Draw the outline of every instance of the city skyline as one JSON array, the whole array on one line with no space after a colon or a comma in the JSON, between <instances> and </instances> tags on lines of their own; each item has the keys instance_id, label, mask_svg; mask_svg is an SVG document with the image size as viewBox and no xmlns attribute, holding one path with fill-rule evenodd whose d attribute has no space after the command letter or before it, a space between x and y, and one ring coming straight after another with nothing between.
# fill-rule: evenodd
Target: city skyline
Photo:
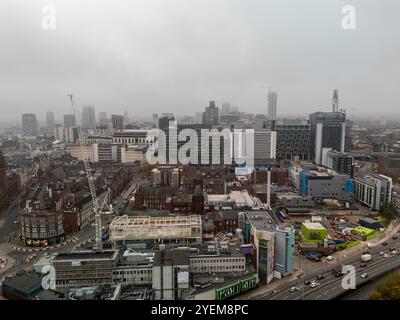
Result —
<instances>
[{"instance_id":1,"label":"city skyline","mask_svg":"<svg viewBox=\"0 0 400 320\"><path fill-rule=\"evenodd\" d=\"M63 301L128 301L136 316L223 316L260 315L251 300L258 300L262 309L273 300L400 300L400 112L397 86L400 81L398 12L400 3L393 0L300 0L121 0L116 3L109 0L6 0L0 1L0 104L2 112L0 119L0 300ZM279 306L279 314L291 315Z\"/></svg>"},{"instance_id":2,"label":"city skyline","mask_svg":"<svg viewBox=\"0 0 400 320\"><path fill-rule=\"evenodd\" d=\"M207 1L191 1L189 5L184 1L139 1L112 6L110 1L87 2L83 4L76 2L55 2L57 25L55 30L42 30L41 23L42 2L3 1L1 13L7 13L7 19L2 19L1 35L4 40L0 103L3 107L16 111L3 115L1 122L18 120L21 113L36 113L41 120L47 111L52 110L58 116L69 112L70 107L65 95L73 91L79 99L80 105L93 105L97 110L122 114L126 108L133 115L145 109L150 117L152 113L173 112L177 115L190 115L203 108L211 99L220 104L226 100L248 113L265 113L267 102L265 87L269 86L279 93L279 114L285 114L324 111L329 107L333 87L339 89L343 106L364 113L396 113L398 103L396 83L400 82L396 59L400 48L392 39L399 37L394 7L400 5L381 1L378 7L373 1L355 1L358 21L356 30L344 30L341 25L343 1L322 4L314 0L298 5L293 0L257 2L253 1L241 2L221 1L213 6ZM14 30L20 37L18 42L4 30ZM18 67L12 67L11 61L18 62Z\"/></svg>"}]
</instances>

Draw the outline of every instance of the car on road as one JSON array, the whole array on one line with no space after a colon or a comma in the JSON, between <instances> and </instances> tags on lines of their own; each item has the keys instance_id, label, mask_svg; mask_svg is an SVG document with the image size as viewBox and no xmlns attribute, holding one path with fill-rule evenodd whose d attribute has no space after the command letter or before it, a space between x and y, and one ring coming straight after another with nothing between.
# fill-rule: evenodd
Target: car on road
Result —
<instances>
[{"instance_id":1,"label":"car on road","mask_svg":"<svg viewBox=\"0 0 400 320\"><path fill-rule=\"evenodd\" d=\"M364 268L368 265L365 263L361 263L360 266L362 268Z\"/></svg>"},{"instance_id":2,"label":"car on road","mask_svg":"<svg viewBox=\"0 0 400 320\"><path fill-rule=\"evenodd\" d=\"M380 252L379 255L383 256L385 253L384 252Z\"/></svg>"},{"instance_id":3,"label":"car on road","mask_svg":"<svg viewBox=\"0 0 400 320\"><path fill-rule=\"evenodd\" d=\"M328 256L327 259L327 261L332 261L334 258L332 256Z\"/></svg>"},{"instance_id":4,"label":"car on road","mask_svg":"<svg viewBox=\"0 0 400 320\"><path fill-rule=\"evenodd\" d=\"M315 288L320 285L319 284L319 283L313 281L310 285L311 288Z\"/></svg>"},{"instance_id":5,"label":"car on road","mask_svg":"<svg viewBox=\"0 0 400 320\"><path fill-rule=\"evenodd\" d=\"M368 254L369 254L371 253L367 250L364 250L363 253L363 255Z\"/></svg>"},{"instance_id":6,"label":"car on road","mask_svg":"<svg viewBox=\"0 0 400 320\"><path fill-rule=\"evenodd\" d=\"M318 280L322 280L325 279L325 276L321 274L320 273L317 277Z\"/></svg>"},{"instance_id":7,"label":"car on road","mask_svg":"<svg viewBox=\"0 0 400 320\"><path fill-rule=\"evenodd\" d=\"M388 253L384 254L384 256L382 257L387 258L390 256L387 254Z\"/></svg>"},{"instance_id":8,"label":"car on road","mask_svg":"<svg viewBox=\"0 0 400 320\"><path fill-rule=\"evenodd\" d=\"M316 257L312 260L316 262L320 262L321 260L321 258L320 257Z\"/></svg>"},{"instance_id":9,"label":"car on road","mask_svg":"<svg viewBox=\"0 0 400 320\"><path fill-rule=\"evenodd\" d=\"M386 246L388 243L387 242L383 242L382 245L382 246Z\"/></svg>"},{"instance_id":10,"label":"car on road","mask_svg":"<svg viewBox=\"0 0 400 320\"><path fill-rule=\"evenodd\" d=\"M304 285L308 286L309 285L312 283L308 280L305 280L304 283Z\"/></svg>"},{"instance_id":11,"label":"car on road","mask_svg":"<svg viewBox=\"0 0 400 320\"><path fill-rule=\"evenodd\" d=\"M368 276L368 274L366 273L362 273L361 276L361 278L367 278Z\"/></svg>"},{"instance_id":12,"label":"car on road","mask_svg":"<svg viewBox=\"0 0 400 320\"><path fill-rule=\"evenodd\" d=\"M395 255L398 253L397 250L395 250L391 251L392 254Z\"/></svg>"},{"instance_id":13,"label":"car on road","mask_svg":"<svg viewBox=\"0 0 400 320\"><path fill-rule=\"evenodd\" d=\"M276 289L275 288L272 292L273 295L277 294L279 291Z\"/></svg>"},{"instance_id":14,"label":"car on road","mask_svg":"<svg viewBox=\"0 0 400 320\"><path fill-rule=\"evenodd\" d=\"M297 287L292 287L288 290L292 293L294 293L298 291L300 289Z\"/></svg>"}]
</instances>

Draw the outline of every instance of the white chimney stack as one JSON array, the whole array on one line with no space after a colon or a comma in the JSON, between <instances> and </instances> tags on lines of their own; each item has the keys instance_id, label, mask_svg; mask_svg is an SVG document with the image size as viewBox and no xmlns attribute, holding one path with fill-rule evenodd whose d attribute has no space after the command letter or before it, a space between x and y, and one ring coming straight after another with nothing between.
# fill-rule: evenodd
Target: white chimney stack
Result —
<instances>
[{"instance_id":1,"label":"white chimney stack","mask_svg":"<svg viewBox=\"0 0 400 320\"><path fill-rule=\"evenodd\" d=\"M271 170L272 169L268 168L267 177L267 209L270 209L271 207L270 199L271 195Z\"/></svg>"}]
</instances>

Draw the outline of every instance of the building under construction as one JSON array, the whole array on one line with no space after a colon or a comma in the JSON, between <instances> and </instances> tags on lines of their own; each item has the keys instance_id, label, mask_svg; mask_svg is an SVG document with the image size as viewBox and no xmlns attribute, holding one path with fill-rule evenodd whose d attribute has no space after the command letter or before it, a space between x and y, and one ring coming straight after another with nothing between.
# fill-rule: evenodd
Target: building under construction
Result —
<instances>
[{"instance_id":1,"label":"building under construction","mask_svg":"<svg viewBox=\"0 0 400 320\"><path fill-rule=\"evenodd\" d=\"M154 217L146 216L132 217L126 216L116 217L109 226L110 240L115 242L120 241L150 241L154 244L158 243L169 244L180 244L201 245L202 239L202 228L201 217L197 215Z\"/></svg>"}]
</instances>

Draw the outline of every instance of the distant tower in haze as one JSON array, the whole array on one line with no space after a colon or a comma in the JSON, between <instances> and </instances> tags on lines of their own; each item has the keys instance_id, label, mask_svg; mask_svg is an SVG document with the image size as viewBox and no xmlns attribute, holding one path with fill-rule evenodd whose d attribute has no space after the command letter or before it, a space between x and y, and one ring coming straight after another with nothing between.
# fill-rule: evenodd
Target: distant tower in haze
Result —
<instances>
[{"instance_id":1,"label":"distant tower in haze","mask_svg":"<svg viewBox=\"0 0 400 320\"><path fill-rule=\"evenodd\" d=\"M129 111L125 110L124 115L124 123L125 125L129 124L130 121L128 112Z\"/></svg>"},{"instance_id":2,"label":"distant tower in haze","mask_svg":"<svg viewBox=\"0 0 400 320\"><path fill-rule=\"evenodd\" d=\"M27 113L29 114L23 114L22 116L22 120L23 136L26 137L36 137L38 134L38 124L37 119L35 114Z\"/></svg>"},{"instance_id":3,"label":"distant tower in haze","mask_svg":"<svg viewBox=\"0 0 400 320\"><path fill-rule=\"evenodd\" d=\"M46 121L47 131L48 133L52 133L54 132L55 122L54 112L50 111L46 113Z\"/></svg>"},{"instance_id":4,"label":"distant tower in haze","mask_svg":"<svg viewBox=\"0 0 400 320\"><path fill-rule=\"evenodd\" d=\"M339 112L339 100L338 91L339 90L335 89L333 95L332 102L333 108L333 112Z\"/></svg>"},{"instance_id":5,"label":"distant tower in haze","mask_svg":"<svg viewBox=\"0 0 400 320\"><path fill-rule=\"evenodd\" d=\"M210 125L218 125L219 123L219 109L220 108L216 107L215 101L210 101L209 104L209 106L205 108L205 110L203 113L203 124Z\"/></svg>"},{"instance_id":6,"label":"distant tower in haze","mask_svg":"<svg viewBox=\"0 0 400 320\"><path fill-rule=\"evenodd\" d=\"M221 113L224 115L226 115L230 113L231 111L231 106L229 102L226 102L222 103L222 108Z\"/></svg>"},{"instance_id":7,"label":"distant tower in haze","mask_svg":"<svg viewBox=\"0 0 400 320\"><path fill-rule=\"evenodd\" d=\"M152 120L153 118L153 124L154 128L158 128L158 125L159 117L158 113L153 113Z\"/></svg>"},{"instance_id":8,"label":"distant tower in haze","mask_svg":"<svg viewBox=\"0 0 400 320\"><path fill-rule=\"evenodd\" d=\"M98 119L99 117L99 123L101 124L105 124L107 121L106 122L107 118L107 113L105 112L99 112Z\"/></svg>"},{"instance_id":9,"label":"distant tower in haze","mask_svg":"<svg viewBox=\"0 0 400 320\"><path fill-rule=\"evenodd\" d=\"M273 91L268 91L268 120L271 121L276 121L277 115L277 92Z\"/></svg>"},{"instance_id":10,"label":"distant tower in haze","mask_svg":"<svg viewBox=\"0 0 400 320\"><path fill-rule=\"evenodd\" d=\"M83 128L92 129L94 130L96 128L96 124L95 109L93 106L83 106L82 109L82 124L81 124Z\"/></svg>"},{"instance_id":11,"label":"distant tower in haze","mask_svg":"<svg viewBox=\"0 0 400 320\"><path fill-rule=\"evenodd\" d=\"M0 150L0 191L1 191L5 192L7 188L6 172L7 166L5 159L2 153L1 148Z\"/></svg>"}]
</instances>

